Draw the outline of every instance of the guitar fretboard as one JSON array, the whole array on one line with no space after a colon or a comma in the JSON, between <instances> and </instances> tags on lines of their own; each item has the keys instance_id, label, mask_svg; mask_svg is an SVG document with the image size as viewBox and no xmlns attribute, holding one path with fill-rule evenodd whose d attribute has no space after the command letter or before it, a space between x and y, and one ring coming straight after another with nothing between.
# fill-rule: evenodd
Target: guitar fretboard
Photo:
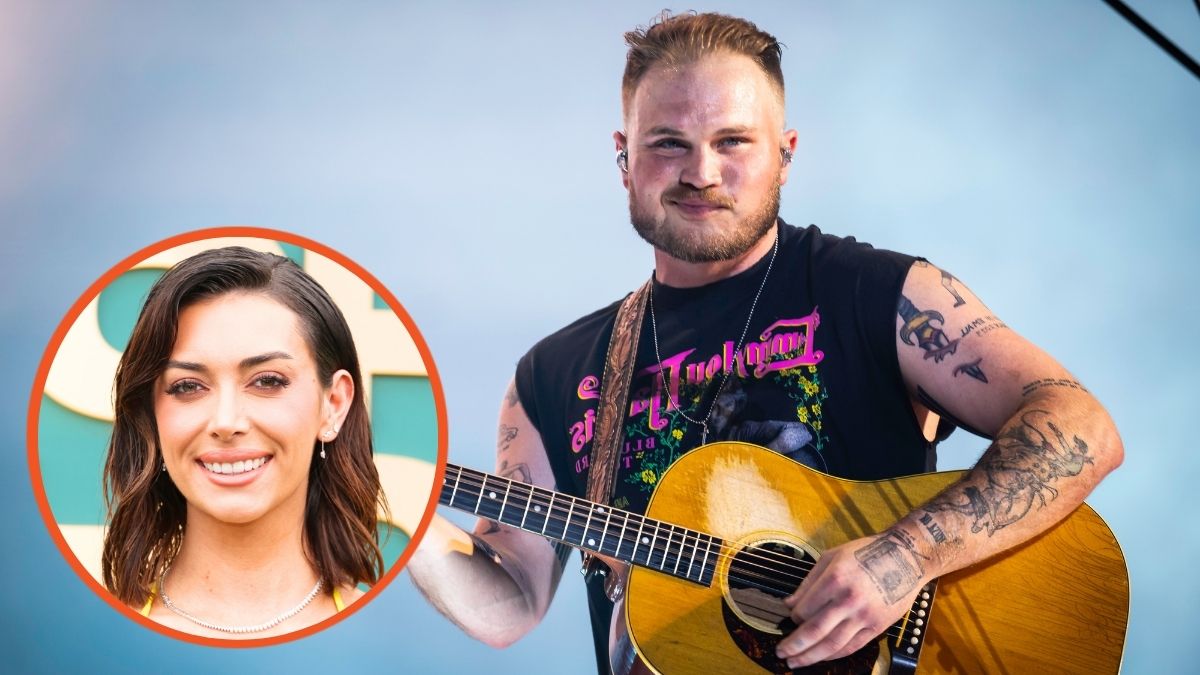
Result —
<instances>
[{"instance_id":1,"label":"guitar fretboard","mask_svg":"<svg viewBox=\"0 0 1200 675\"><path fill-rule=\"evenodd\" d=\"M722 549L722 540L707 534L513 480L448 464L439 503L579 548L707 586L712 582L715 566Z\"/></svg>"}]
</instances>

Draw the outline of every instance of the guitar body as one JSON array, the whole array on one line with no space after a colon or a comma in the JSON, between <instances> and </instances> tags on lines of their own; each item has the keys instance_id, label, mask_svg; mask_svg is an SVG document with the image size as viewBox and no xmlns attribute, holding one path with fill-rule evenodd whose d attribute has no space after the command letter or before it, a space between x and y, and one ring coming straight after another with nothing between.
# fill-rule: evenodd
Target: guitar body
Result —
<instances>
[{"instance_id":1,"label":"guitar body","mask_svg":"<svg viewBox=\"0 0 1200 675\"><path fill-rule=\"evenodd\" d=\"M824 550L883 530L956 480L962 472L943 472L875 482L847 481L818 473L773 452L747 444L724 442L698 448L678 459L662 477L645 515L722 537L725 555L719 555L713 583L707 586L639 567L631 569L625 602L630 639L647 666L658 673L733 673L790 672L774 655L774 645L786 632L774 628L782 608L776 597L730 579L745 579L757 560L793 556L797 565L809 565ZM1127 624L1128 578L1123 555L1111 531L1091 508L1083 504L1057 526L1016 548L938 580L919 654L918 673L1116 673L1120 666ZM808 673L888 672L893 655L903 655L906 642L885 637L849 658L796 671Z\"/></svg>"}]
</instances>

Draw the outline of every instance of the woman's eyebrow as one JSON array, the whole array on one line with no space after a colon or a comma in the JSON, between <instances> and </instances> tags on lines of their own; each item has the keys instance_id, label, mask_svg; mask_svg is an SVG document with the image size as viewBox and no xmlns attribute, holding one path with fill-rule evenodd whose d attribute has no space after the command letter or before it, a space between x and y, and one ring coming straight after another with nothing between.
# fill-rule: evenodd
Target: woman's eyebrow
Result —
<instances>
[{"instance_id":1,"label":"woman's eyebrow","mask_svg":"<svg viewBox=\"0 0 1200 675\"><path fill-rule=\"evenodd\" d=\"M258 355L245 358L240 363L240 368L244 370L273 360L280 359L291 360L294 358L289 354L282 351L274 351Z\"/></svg>"},{"instance_id":2,"label":"woman's eyebrow","mask_svg":"<svg viewBox=\"0 0 1200 675\"><path fill-rule=\"evenodd\" d=\"M294 356L282 351L273 351L262 354L245 358L239 364L239 368L243 370L251 368L276 359L293 360ZM173 368L204 373L208 372L208 367L201 363L187 361L173 360L168 360L165 368Z\"/></svg>"},{"instance_id":3,"label":"woman's eyebrow","mask_svg":"<svg viewBox=\"0 0 1200 675\"><path fill-rule=\"evenodd\" d=\"M172 368L200 372L207 372L208 368L204 365L200 363L194 362L174 360L168 360L164 369L170 369Z\"/></svg>"}]
</instances>

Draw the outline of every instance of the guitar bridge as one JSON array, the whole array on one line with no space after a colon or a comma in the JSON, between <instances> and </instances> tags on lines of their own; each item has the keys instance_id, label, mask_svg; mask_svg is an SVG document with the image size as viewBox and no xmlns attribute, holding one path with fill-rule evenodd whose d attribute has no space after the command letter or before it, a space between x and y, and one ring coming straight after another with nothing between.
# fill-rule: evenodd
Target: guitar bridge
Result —
<instances>
[{"instance_id":1,"label":"guitar bridge","mask_svg":"<svg viewBox=\"0 0 1200 675\"><path fill-rule=\"evenodd\" d=\"M889 641L892 653L892 658L894 667L891 672L915 672L924 642L936 594L937 581L936 579L922 587L909 610L894 626L895 630L894 635Z\"/></svg>"}]
</instances>

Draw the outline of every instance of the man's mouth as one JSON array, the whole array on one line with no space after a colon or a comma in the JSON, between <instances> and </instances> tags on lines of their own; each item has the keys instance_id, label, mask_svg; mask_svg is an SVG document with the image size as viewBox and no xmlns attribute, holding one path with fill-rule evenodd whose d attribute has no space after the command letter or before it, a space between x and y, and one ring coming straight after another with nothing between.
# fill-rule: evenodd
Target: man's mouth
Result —
<instances>
[{"instance_id":1,"label":"man's mouth","mask_svg":"<svg viewBox=\"0 0 1200 675\"><path fill-rule=\"evenodd\" d=\"M685 213L692 214L705 214L717 211L726 208L723 204L713 202L693 200L671 201L677 208Z\"/></svg>"}]
</instances>

